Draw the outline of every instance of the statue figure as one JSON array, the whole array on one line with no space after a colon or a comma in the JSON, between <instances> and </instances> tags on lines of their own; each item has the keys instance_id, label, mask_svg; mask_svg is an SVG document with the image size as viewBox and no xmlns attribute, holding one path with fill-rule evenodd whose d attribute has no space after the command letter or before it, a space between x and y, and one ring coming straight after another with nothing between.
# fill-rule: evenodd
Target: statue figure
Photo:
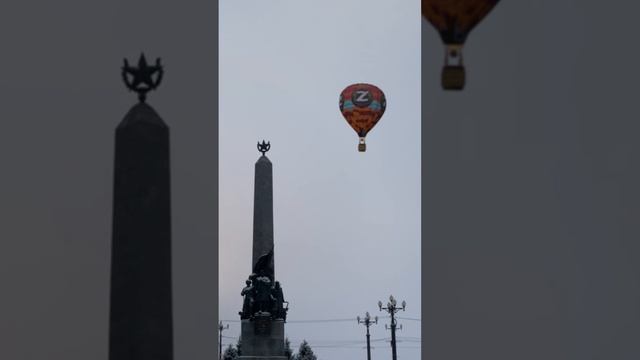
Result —
<instances>
[{"instance_id":1,"label":"statue figure","mask_svg":"<svg viewBox=\"0 0 640 360\"><path fill-rule=\"evenodd\" d=\"M275 287L272 289L273 295L272 295L275 301L274 306L274 310L275 318L280 318L286 321L286 311L289 309L285 309L283 305L285 302L284 300L282 288L281 289L280 284L277 280L275 283Z\"/></svg>"},{"instance_id":2,"label":"statue figure","mask_svg":"<svg viewBox=\"0 0 640 360\"><path fill-rule=\"evenodd\" d=\"M256 305L255 310L263 312L272 312L272 305L275 299L273 297L271 293L271 287L272 289L271 281L268 277L264 276L256 278Z\"/></svg>"},{"instance_id":3,"label":"statue figure","mask_svg":"<svg viewBox=\"0 0 640 360\"><path fill-rule=\"evenodd\" d=\"M252 284L252 280L246 280L246 286L241 292L241 296L244 296L243 306L242 310L239 314L241 315L241 319L245 319L250 317L253 313L254 301L255 303L254 294L254 287Z\"/></svg>"}]
</instances>

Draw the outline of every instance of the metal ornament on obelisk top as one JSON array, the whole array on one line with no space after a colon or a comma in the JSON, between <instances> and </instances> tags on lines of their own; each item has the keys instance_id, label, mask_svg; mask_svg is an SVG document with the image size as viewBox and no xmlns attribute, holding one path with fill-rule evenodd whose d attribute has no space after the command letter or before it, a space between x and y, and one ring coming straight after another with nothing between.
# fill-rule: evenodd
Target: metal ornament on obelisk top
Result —
<instances>
[{"instance_id":1,"label":"metal ornament on obelisk top","mask_svg":"<svg viewBox=\"0 0 640 360\"><path fill-rule=\"evenodd\" d=\"M244 298L242 309L239 313L241 320L241 339L242 347L239 359L266 360L286 360L284 344L284 325L289 304L284 299L283 292L279 282L275 280L274 259L273 214L273 199L272 164L266 155L270 148L270 143L263 141L257 145L258 151L262 154L255 164L253 249L252 260L252 271L241 294Z\"/></svg>"},{"instance_id":2,"label":"metal ornament on obelisk top","mask_svg":"<svg viewBox=\"0 0 640 360\"><path fill-rule=\"evenodd\" d=\"M137 68L129 66L126 60L121 73L128 89L138 92L140 102L134 105L116 128L113 205L109 342L109 360L173 360L171 254L170 159L169 129L153 108L144 102L146 93L159 85L162 72L158 59L156 66L149 67L142 55Z\"/></svg>"},{"instance_id":3,"label":"metal ornament on obelisk top","mask_svg":"<svg viewBox=\"0 0 640 360\"><path fill-rule=\"evenodd\" d=\"M157 89L162 80L164 72L160 58L156 58L156 65L148 65L144 53L142 53L139 59L137 68L130 66L126 57L124 60L124 65L122 68L122 77L125 84L130 91L137 92L140 102L145 102L147 92Z\"/></svg>"}]
</instances>

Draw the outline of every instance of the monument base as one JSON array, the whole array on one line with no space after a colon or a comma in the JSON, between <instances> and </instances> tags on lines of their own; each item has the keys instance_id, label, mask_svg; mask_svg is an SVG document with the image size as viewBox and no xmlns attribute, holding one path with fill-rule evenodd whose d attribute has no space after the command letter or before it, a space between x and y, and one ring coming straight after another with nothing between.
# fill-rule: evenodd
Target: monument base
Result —
<instances>
[{"instance_id":1,"label":"monument base","mask_svg":"<svg viewBox=\"0 0 640 360\"><path fill-rule=\"evenodd\" d=\"M238 360L288 360L285 355L284 345L285 341L284 334L284 320L280 319L272 320L267 317L256 316L253 320L245 319L241 320L241 350L242 354Z\"/></svg>"}]
</instances>

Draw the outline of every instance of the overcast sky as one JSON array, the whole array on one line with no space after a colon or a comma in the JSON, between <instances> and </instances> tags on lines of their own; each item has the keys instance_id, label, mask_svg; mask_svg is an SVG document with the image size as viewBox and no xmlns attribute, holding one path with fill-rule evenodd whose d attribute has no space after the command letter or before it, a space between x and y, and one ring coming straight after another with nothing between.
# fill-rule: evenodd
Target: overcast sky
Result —
<instances>
[{"instance_id":1,"label":"overcast sky","mask_svg":"<svg viewBox=\"0 0 640 360\"><path fill-rule=\"evenodd\" d=\"M364 1L249 1L222 1L220 5L220 148L219 203L220 237L219 270L220 318L238 321L242 300L239 294L251 269L254 164L258 157L256 140L271 140L272 148L268 155L273 164L275 257L276 278L281 281L290 309L285 330L295 350L302 339L307 339L320 359L354 359L364 356L365 328L354 319L368 311L373 315L383 315L377 308L378 300L386 301L390 294L407 301L407 311L399 315L419 319L421 298L420 249L420 169L420 19L418 2ZM366 81L379 86L386 94L388 106L382 119L367 137L367 152L357 152L358 137L338 110L338 96L347 85ZM420 321L404 320L399 353L406 359L419 358ZM389 338L385 319L371 329L373 339ZM383 340L375 343L373 354L377 358L390 355L390 345ZM354 321L321 323L295 323L296 320L346 319ZM225 336L238 337L241 324L232 322Z\"/></svg>"}]
</instances>

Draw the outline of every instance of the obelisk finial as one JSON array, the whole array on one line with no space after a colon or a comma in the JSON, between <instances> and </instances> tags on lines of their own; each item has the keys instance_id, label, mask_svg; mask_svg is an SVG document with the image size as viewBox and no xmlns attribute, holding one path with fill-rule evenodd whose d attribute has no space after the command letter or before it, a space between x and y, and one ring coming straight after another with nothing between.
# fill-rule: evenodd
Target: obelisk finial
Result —
<instances>
[{"instance_id":1,"label":"obelisk finial","mask_svg":"<svg viewBox=\"0 0 640 360\"><path fill-rule=\"evenodd\" d=\"M257 147L259 152L261 152L264 157L266 155L264 154L270 150L270 142L265 142L263 139L262 143L258 142Z\"/></svg>"},{"instance_id":2,"label":"obelisk finial","mask_svg":"<svg viewBox=\"0 0 640 360\"><path fill-rule=\"evenodd\" d=\"M125 84L129 90L137 92L140 102L145 102L147 92L154 90L158 87L162 79L164 71L159 57L156 61L155 65L148 65L143 52L139 59L137 67L130 66L126 57L124 60L124 65L122 68L122 77Z\"/></svg>"}]
</instances>

